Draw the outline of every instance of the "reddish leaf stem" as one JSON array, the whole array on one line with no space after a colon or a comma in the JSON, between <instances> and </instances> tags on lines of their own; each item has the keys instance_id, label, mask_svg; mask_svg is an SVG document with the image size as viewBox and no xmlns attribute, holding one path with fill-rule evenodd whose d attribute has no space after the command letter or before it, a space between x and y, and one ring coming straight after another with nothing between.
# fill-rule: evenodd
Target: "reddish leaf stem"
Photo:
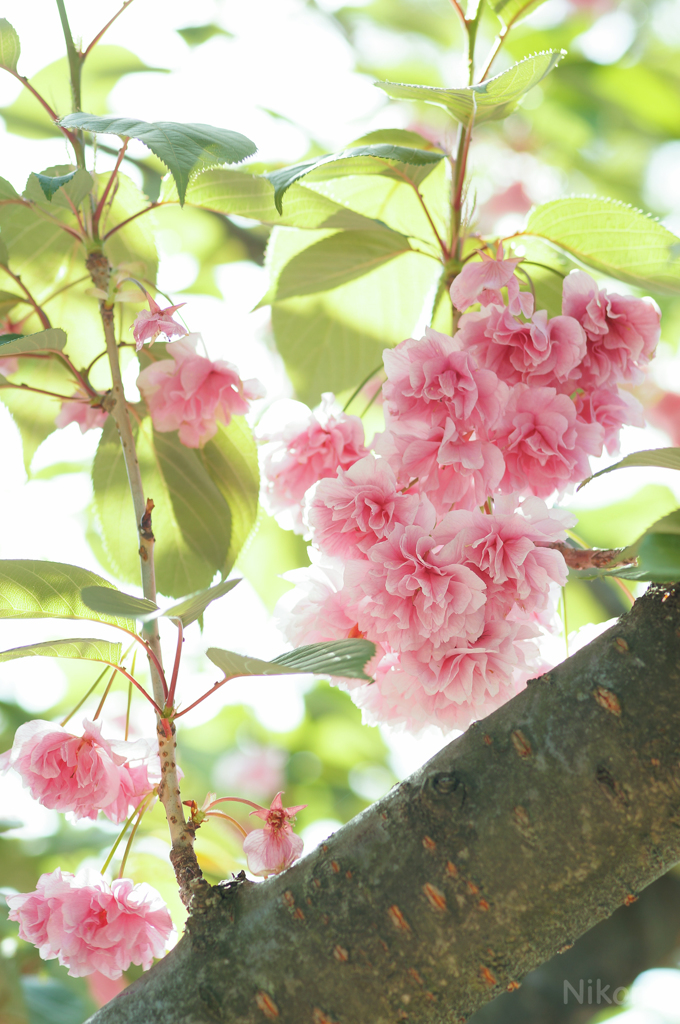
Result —
<instances>
[{"instance_id":1,"label":"reddish leaf stem","mask_svg":"<svg viewBox=\"0 0 680 1024\"><path fill-rule=\"evenodd\" d=\"M107 183L93 215L93 231L96 238L101 215L112 186L117 178L118 172L130 139L126 137L124 142L119 152L116 163ZM133 0L128 0L129 4Z\"/></svg>"}]
</instances>

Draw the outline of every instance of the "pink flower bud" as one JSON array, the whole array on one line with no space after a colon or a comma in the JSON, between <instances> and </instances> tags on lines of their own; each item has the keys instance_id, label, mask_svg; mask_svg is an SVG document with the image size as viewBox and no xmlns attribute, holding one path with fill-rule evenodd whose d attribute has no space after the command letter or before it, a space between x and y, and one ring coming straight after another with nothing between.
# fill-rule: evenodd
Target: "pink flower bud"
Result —
<instances>
[{"instance_id":1,"label":"pink flower bud","mask_svg":"<svg viewBox=\"0 0 680 1024\"><path fill-rule=\"evenodd\" d=\"M73 422L78 423L83 434L89 430L103 427L109 414L99 404L93 404L91 398L80 387L74 394L74 400L63 402L60 411L55 419L57 428L63 428ZM97 403L101 402L101 396L97 396L94 400ZM75 400L76 395L79 399Z\"/></svg>"},{"instance_id":2,"label":"pink flower bud","mask_svg":"<svg viewBox=\"0 0 680 1024\"><path fill-rule=\"evenodd\" d=\"M300 857L304 846L303 840L292 832L292 824L298 811L303 809L306 804L285 808L282 804L282 793L278 792L269 808L261 808L250 812L266 821L264 827L251 832L244 841L243 848L247 858L249 870L252 874L266 876L279 873L284 870Z\"/></svg>"}]
</instances>

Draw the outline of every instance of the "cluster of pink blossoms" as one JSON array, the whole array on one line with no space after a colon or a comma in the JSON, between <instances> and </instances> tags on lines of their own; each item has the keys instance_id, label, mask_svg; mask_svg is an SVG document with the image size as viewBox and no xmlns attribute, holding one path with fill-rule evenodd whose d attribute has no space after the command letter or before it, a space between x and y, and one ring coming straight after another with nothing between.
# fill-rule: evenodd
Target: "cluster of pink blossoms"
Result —
<instances>
[{"instance_id":1,"label":"cluster of pink blossoms","mask_svg":"<svg viewBox=\"0 0 680 1024\"><path fill-rule=\"evenodd\" d=\"M174 929L169 912L158 892L146 883L133 884L129 879L118 879L109 884L100 876L88 870L74 875L57 868L53 872L40 876L35 892L8 896L9 919L20 923L19 936L37 946L42 959L58 959L72 977L87 976L97 971L111 979L116 979L133 963L149 969L154 959L163 955Z\"/></svg>"},{"instance_id":2,"label":"cluster of pink blossoms","mask_svg":"<svg viewBox=\"0 0 680 1024\"><path fill-rule=\"evenodd\" d=\"M431 330L384 353L386 377L383 394L386 429L367 451L355 417L331 413L330 398L302 431L293 428L270 440L262 460L270 509L290 512L299 530L311 538L311 567L289 575L299 585L281 600L281 624L291 643L302 644L361 635L376 643L372 684L348 684L370 720L419 727L463 728L513 696L536 669L536 638L551 619L557 589L567 581L565 558L549 545L566 539L565 529L576 522L568 513L545 504L590 474L589 457L615 451L623 424L643 425L641 405L619 386L639 384L660 336L660 312L652 300L607 293L585 272L573 271L564 281L562 315L550 318L545 310L534 311L532 294L520 291L515 272L519 259L504 259L501 252L466 265L451 287L452 301L462 314L453 338Z\"/></svg>"},{"instance_id":3,"label":"cluster of pink blossoms","mask_svg":"<svg viewBox=\"0 0 680 1024\"><path fill-rule=\"evenodd\" d=\"M85 719L83 723L83 734L78 736L51 722L36 720L27 722L17 730L12 748L0 756L0 773L12 768L17 771L32 797L48 808L73 813L75 819L86 818L95 820L100 810L114 823L123 823L131 811L160 781L160 763L154 740L124 741L103 739L99 726Z\"/></svg>"}]
</instances>

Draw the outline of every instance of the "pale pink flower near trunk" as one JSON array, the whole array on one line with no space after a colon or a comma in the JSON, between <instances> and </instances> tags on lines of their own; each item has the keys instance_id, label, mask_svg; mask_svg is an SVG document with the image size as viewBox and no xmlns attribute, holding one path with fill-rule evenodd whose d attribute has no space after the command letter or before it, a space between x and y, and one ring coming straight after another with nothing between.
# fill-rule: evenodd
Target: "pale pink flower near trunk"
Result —
<instances>
[{"instance_id":1,"label":"pale pink flower near trunk","mask_svg":"<svg viewBox=\"0 0 680 1024\"><path fill-rule=\"evenodd\" d=\"M165 349L172 358L155 362L145 368L137 379L137 385L148 407L154 427L159 432L179 431L179 441L189 448L200 448L216 434L218 421L228 426L232 416L246 414L249 409L249 401L263 397L264 389L257 379L242 381L235 366L225 361L212 361L196 353L198 334L191 334L179 341L168 344Z\"/></svg>"},{"instance_id":2,"label":"pale pink flower near trunk","mask_svg":"<svg viewBox=\"0 0 680 1024\"><path fill-rule=\"evenodd\" d=\"M132 327L136 350L140 352L145 342L152 344L156 340L168 341L188 334L187 329L172 318L172 314L187 303L173 305L162 309L149 294L145 293L150 309L140 311L135 318Z\"/></svg>"},{"instance_id":3,"label":"pale pink flower near trunk","mask_svg":"<svg viewBox=\"0 0 680 1024\"><path fill-rule=\"evenodd\" d=\"M43 960L58 959L72 977L83 977L98 972L110 979L116 979L133 963L149 970L154 959L163 956L173 929L170 914L158 892L145 883L135 885L130 879L118 879L109 884L100 876L88 870L75 874L57 869L41 876L34 892L17 894L6 898L10 908L9 919L19 922L19 937L36 945Z\"/></svg>"},{"instance_id":4,"label":"pale pink flower near trunk","mask_svg":"<svg viewBox=\"0 0 680 1024\"><path fill-rule=\"evenodd\" d=\"M363 424L359 418L334 409L334 396L330 393L324 393L321 406L315 413L308 409L305 415L288 424L285 428L262 436L262 440L267 441L262 450L263 504L270 515L276 516L280 524L298 533L303 534L303 501L306 491L320 479L335 476L338 469L347 470L360 459L369 454L364 444Z\"/></svg>"},{"instance_id":5,"label":"pale pink flower near trunk","mask_svg":"<svg viewBox=\"0 0 680 1024\"><path fill-rule=\"evenodd\" d=\"M17 730L12 748L0 756L0 772L15 768L33 798L47 808L73 813L76 819L85 818L95 820L100 810L115 823L125 821L131 807L137 806L143 797L153 789L160 776L157 754L152 753L152 742L105 741L97 724L84 719L84 734L76 736L54 723L38 720L27 722ZM135 766L130 765L131 760L143 762Z\"/></svg>"},{"instance_id":6,"label":"pale pink flower near trunk","mask_svg":"<svg viewBox=\"0 0 680 1024\"><path fill-rule=\"evenodd\" d=\"M298 811L302 810L306 805L301 805L285 808L282 804L282 793L278 792L269 808L259 808L250 813L265 821L264 828L251 831L244 841L243 848L247 857L248 869L252 874L266 877L284 870L300 857L304 846L303 839L293 833L292 824Z\"/></svg>"},{"instance_id":7,"label":"pale pink flower near trunk","mask_svg":"<svg viewBox=\"0 0 680 1024\"><path fill-rule=\"evenodd\" d=\"M109 414L98 404L92 404L92 398L86 394L84 390L79 388L74 395L74 400L63 402L60 411L55 419L56 428L63 428L74 422L78 424L82 435L89 430L103 427ZM102 396L97 396L94 401L100 404Z\"/></svg>"}]
</instances>

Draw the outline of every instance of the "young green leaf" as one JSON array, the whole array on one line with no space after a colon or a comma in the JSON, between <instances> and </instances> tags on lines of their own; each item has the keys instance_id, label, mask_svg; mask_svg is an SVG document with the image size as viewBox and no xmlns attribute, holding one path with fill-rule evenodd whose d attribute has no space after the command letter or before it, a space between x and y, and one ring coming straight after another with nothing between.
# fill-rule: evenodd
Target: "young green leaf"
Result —
<instances>
[{"instance_id":1,"label":"young green leaf","mask_svg":"<svg viewBox=\"0 0 680 1024\"><path fill-rule=\"evenodd\" d=\"M376 86L383 89L391 98L413 100L442 106L457 120L466 126L504 118L514 111L521 98L537 85L550 73L565 54L564 50L542 51L524 59L502 73L479 84L457 89L445 89L436 87L412 85L389 82L375 82Z\"/></svg>"},{"instance_id":2,"label":"young green leaf","mask_svg":"<svg viewBox=\"0 0 680 1024\"><path fill-rule=\"evenodd\" d=\"M618 469L633 467L658 467L668 469L680 470L680 448L662 448L632 453L618 462L597 472L583 481L579 486L578 490L594 479Z\"/></svg>"},{"instance_id":3,"label":"young green leaf","mask_svg":"<svg viewBox=\"0 0 680 1024\"><path fill-rule=\"evenodd\" d=\"M327 177L331 178L336 174L385 173L394 164L404 164L431 169L444 157L444 153L406 147L389 143L381 143L352 147L335 154L329 154L263 175L274 185L275 190L274 199L277 210L282 213L282 198L290 186L295 182L326 165L340 163L340 168L327 169ZM358 158L370 158L362 164ZM382 165L375 161L383 161Z\"/></svg>"},{"instance_id":4,"label":"young green leaf","mask_svg":"<svg viewBox=\"0 0 680 1024\"><path fill-rule=\"evenodd\" d=\"M34 334L22 336L11 336L6 340L7 336L0 336L0 354L3 358L7 356L33 352L55 352L64 350L67 339L65 332L59 328L51 328Z\"/></svg>"},{"instance_id":5,"label":"young green leaf","mask_svg":"<svg viewBox=\"0 0 680 1024\"><path fill-rule=\"evenodd\" d=\"M217 35L223 36L227 38L232 38L234 34L217 25L212 23L176 29L176 31L191 48L198 46Z\"/></svg>"},{"instance_id":6,"label":"young green leaf","mask_svg":"<svg viewBox=\"0 0 680 1024\"><path fill-rule=\"evenodd\" d=\"M93 180L90 174L84 169L69 169L69 165L58 165L44 169L42 173L33 172L29 177L24 193L26 199L42 204L46 201L62 208L71 209L71 204L77 208L93 188Z\"/></svg>"},{"instance_id":7,"label":"young green leaf","mask_svg":"<svg viewBox=\"0 0 680 1024\"><path fill-rule=\"evenodd\" d=\"M0 178L0 200L21 200L19 195L9 181L1 177Z\"/></svg>"},{"instance_id":8,"label":"young green leaf","mask_svg":"<svg viewBox=\"0 0 680 1024\"><path fill-rule=\"evenodd\" d=\"M60 123L65 128L78 128L95 133L114 134L124 137L133 137L145 144L169 169L176 183L180 205L183 205L191 172L205 167L228 163L239 163L256 152L257 148L251 140L238 133L202 124L183 124L171 122L150 123L130 118L104 117L81 113L74 113L63 118Z\"/></svg>"},{"instance_id":9,"label":"young green leaf","mask_svg":"<svg viewBox=\"0 0 680 1024\"><path fill-rule=\"evenodd\" d=\"M186 202L208 210L229 215L233 214L265 223L309 229L374 229L378 226L375 221L343 206L327 197L297 184L292 186L286 201L286 211L282 217L274 202L274 186L263 176L221 168L215 168L198 173L190 182L186 194ZM179 202L175 184L167 180L162 186L161 199L165 202Z\"/></svg>"},{"instance_id":10,"label":"young green leaf","mask_svg":"<svg viewBox=\"0 0 680 1024\"><path fill-rule=\"evenodd\" d=\"M339 232L310 246L291 259L282 269L272 288L261 301L262 305L293 297L329 291L365 275L412 249L406 236L386 229L371 231L349 231Z\"/></svg>"},{"instance_id":11,"label":"young green leaf","mask_svg":"<svg viewBox=\"0 0 680 1024\"><path fill-rule=\"evenodd\" d=\"M81 597L84 604L89 608L97 612L115 616L145 620L149 617L156 617L156 613L160 614L160 610L155 603L144 598L138 598L110 587L88 586L81 589Z\"/></svg>"},{"instance_id":12,"label":"young green leaf","mask_svg":"<svg viewBox=\"0 0 680 1024\"><path fill-rule=\"evenodd\" d=\"M201 616L209 604L230 592L242 580L234 579L224 581L211 588L190 596L170 607L162 610L161 614L166 617L180 619L184 628Z\"/></svg>"},{"instance_id":13,"label":"young green leaf","mask_svg":"<svg viewBox=\"0 0 680 1024\"><path fill-rule=\"evenodd\" d=\"M375 653L375 645L363 639L347 639L306 646L280 656L268 662L216 648L210 648L206 653L208 658L229 677L272 675L302 674L329 675L370 680L363 670L365 665Z\"/></svg>"},{"instance_id":14,"label":"young green leaf","mask_svg":"<svg viewBox=\"0 0 680 1024\"><path fill-rule=\"evenodd\" d=\"M0 67L12 72L16 72L18 60L21 52L19 36L14 28L5 18L0 18Z\"/></svg>"},{"instance_id":15,"label":"young green leaf","mask_svg":"<svg viewBox=\"0 0 680 1024\"><path fill-rule=\"evenodd\" d=\"M591 268L638 287L676 294L680 293L680 256L677 249L680 240L659 222L638 210L614 200L585 196L554 200L537 207L530 213L524 234L544 239Z\"/></svg>"},{"instance_id":16,"label":"young green leaf","mask_svg":"<svg viewBox=\"0 0 680 1024\"><path fill-rule=\"evenodd\" d=\"M229 425L218 424L217 433L199 453L205 469L229 507L231 518L231 529L229 547L224 565L221 570L224 577L229 573L249 537L257 519L260 486L258 453L252 430L244 417L233 417Z\"/></svg>"},{"instance_id":17,"label":"young green leaf","mask_svg":"<svg viewBox=\"0 0 680 1024\"><path fill-rule=\"evenodd\" d=\"M82 619L106 623L129 631L134 629L134 623L128 616L96 612L85 605L81 597L81 590L85 587L100 587L115 590L107 581L93 572L79 567L61 563L38 560L1 560L0 565L0 618L26 619L31 618L51 618Z\"/></svg>"},{"instance_id":18,"label":"young green leaf","mask_svg":"<svg viewBox=\"0 0 680 1024\"><path fill-rule=\"evenodd\" d=\"M509 27L518 23L539 7L546 0L488 0L489 5L505 27Z\"/></svg>"},{"instance_id":19,"label":"young green leaf","mask_svg":"<svg viewBox=\"0 0 680 1024\"><path fill-rule=\"evenodd\" d=\"M231 517L229 505L206 469L201 452L181 444L176 433L153 432L151 420L146 417L135 431L138 458L147 493L152 494L156 503L153 520L157 541L154 552L158 587L163 594L179 599L210 586L215 574L224 570L231 539ZM92 474L96 510L105 547L118 578L136 582L139 572L135 523L127 476L115 425L110 417L104 427L93 465Z\"/></svg>"},{"instance_id":20,"label":"young green leaf","mask_svg":"<svg viewBox=\"0 0 680 1024\"><path fill-rule=\"evenodd\" d=\"M37 656L42 656L100 662L111 664L119 664L123 644L110 642L94 638L83 639L79 638L40 642L33 645L24 646L0 652L0 663L26 657Z\"/></svg>"}]
</instances>

